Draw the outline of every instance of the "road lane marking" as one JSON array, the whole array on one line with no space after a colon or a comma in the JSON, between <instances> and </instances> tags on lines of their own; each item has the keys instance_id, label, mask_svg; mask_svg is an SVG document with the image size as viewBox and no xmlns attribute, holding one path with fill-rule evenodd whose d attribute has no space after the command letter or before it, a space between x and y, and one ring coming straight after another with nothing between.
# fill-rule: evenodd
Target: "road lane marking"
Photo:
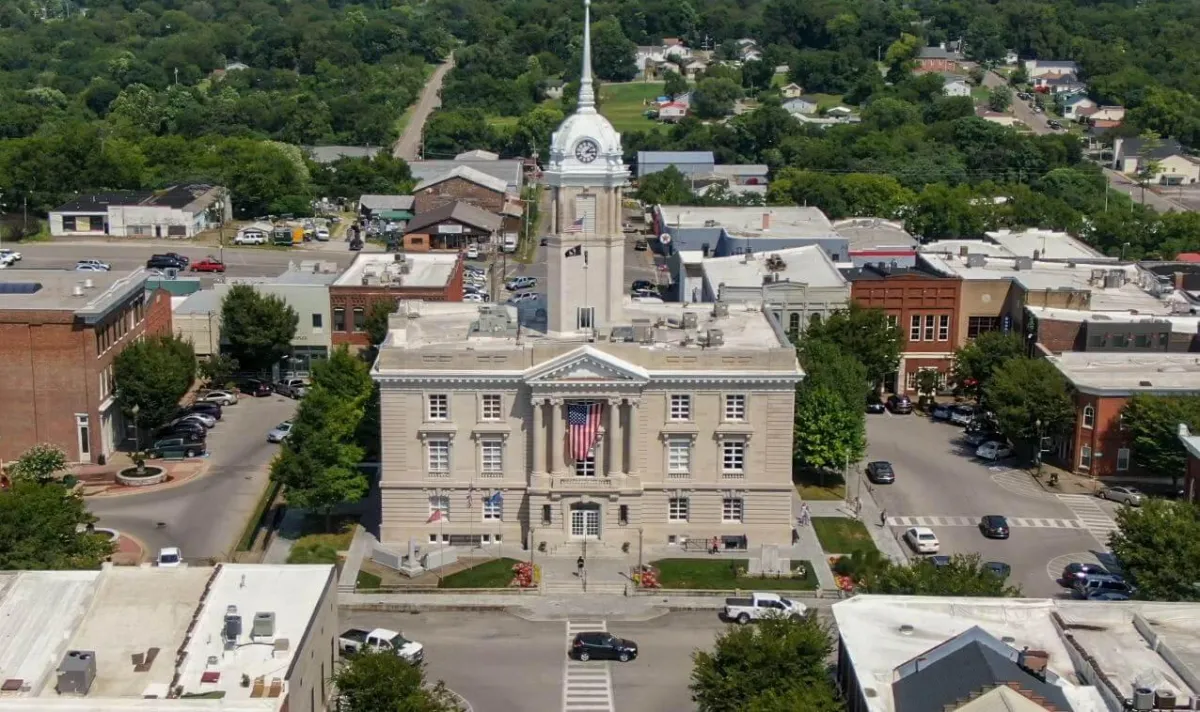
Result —
<instances>
[{"instance_id":1,"label":"road lane marking","mask_svg":"<svg viewBox=\"0 0 1200 712\"><path fill-rule=\"evenodd\" d=\"M1019 495L1028 497L1045 499L1052 496L1044 490L1035 482L1029 474L1022 471L1003 468L1002 470L991 475L991 480L1002 488Z\"/></svg>"},{"instance_id":2,"label":"road lane marking","mask_svg":"<svg viewBox=\"0 0 1200 712\"><path fill-rule=\"evenodd\" d=\"M615 708L612 686L611 665L608 661L595 661L583 662L575 660L568 655L564 664L563 679L562 712L614 712ZM567 620L566 625L566 643L568 651L575 635L582 632L607 631L606 622L602 620Z\"/></svg>"},{"instance_id":3,"label":"road lane marking","mask_svg":"<svg viewBox=\"0 0 1200 712\"><path fill-rule=\"evenodd\" d=\"M926 515L924 516L897 516L888 518L888 526L897 527L977 527L982 516L944 516ZM1069 529L1087 529L1086 522L1079 519L1037 518L1008 517L1009 528L1046 528Z\"/></svg>"},{"instance_id":4,"label":"road lane marking","mask_svg":"<svg viewBox=\"0 0 1200 712\"><path fill-rule=\"evenodd\" d=\"M1061 494L1057 496L1082 523L1084 528L1103 546L1107 548L1110 535L1118 530L1118 526L1112 518L1097 502L1093 496L1084 494Z\"/></svg>"}]
</instances>

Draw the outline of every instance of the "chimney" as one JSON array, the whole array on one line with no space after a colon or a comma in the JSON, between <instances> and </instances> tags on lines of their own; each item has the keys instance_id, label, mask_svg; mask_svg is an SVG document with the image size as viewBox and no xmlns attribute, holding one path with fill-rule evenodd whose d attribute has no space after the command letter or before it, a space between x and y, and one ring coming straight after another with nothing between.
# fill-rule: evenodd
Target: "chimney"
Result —
<instances>
[{"instance_id":1,"label":"chimney","mask_svg":"<svg viewBox=\"0 0 1200 712\"><path fill-rule=\"evenodd\" d=\"M959 247L959 255L962 259L968 257L969 253L969 247L964 245Z\"/></svg>"},{"instance_id":2,"label":"chimney","mask_svg":"<svg viewBox=\"0 0 1200 712\"><path fill-rule=\"evenodd\" d=\"M1178 290L1184 290L1184 280L1185 274L1182 272L1175 272L1173 275L1174 288Z\"/></svg>"},{"instance_id":3,"label":"chimney","mask_svg":"<svg viewBox=\"0 0 1200 712\"><path fill-rule=\"evenodd\" d=\"M764 230L769 230L771 227L771 215L770 211L765 211L762 215L762 219L761 228Z\"/></svg>"}]
</instances>

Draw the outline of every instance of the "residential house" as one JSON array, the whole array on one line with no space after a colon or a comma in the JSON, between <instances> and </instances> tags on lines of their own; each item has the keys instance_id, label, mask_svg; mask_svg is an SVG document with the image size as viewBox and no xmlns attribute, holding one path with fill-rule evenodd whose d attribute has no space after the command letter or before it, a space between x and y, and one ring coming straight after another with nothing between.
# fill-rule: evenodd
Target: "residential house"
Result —
<instances>
[{"instance_id":1,"label":"residential house","mask_svg":"<svg viewBox=\"0 0 1200 712\"><path fill-rule=\"evenodd\" d=\"M332 319L331 338L334 347L345 344L361 349L369 345L365 317L376 302L396 302L404 300L417 300L425 302L461 302L463 297L463 256L459 253L358 253L353 263L328 287Z\"/></svg>"},{"instance_id":2,"label":"residential house","mask_svg":"<svg viewBox=\"0 0 1200 712\"><path fill-rule=\"evenodd\" d=\"M803 89L800 85L793 82L785 85L780 89L781 94L784 99L791 99L800 97L803 93Z\"/></svg>"},{"instance_id":3,"label":"residential house","mask_svg":"<svg viewBox=\"0 0 1200 712\"><path fill-rule=\"evenodd\" d=\"M69 462L104 463L130 436L130 426L117 403L113 365L119 353L143 337L171 334L171 295L164 290L147 290L147 270L92 272L46 269L17 269L11 267L0 273L0 460L11 461L36 444L49 443L63 449Z\"/></svg>"},{"instance_id":4,"label":"residential house","mask_svg":"<svg viewBox=\"0 0 1200 712\"><path fill-rule=\"evenodd\" d=\"M1074 75L1078 75L1078 68L1076 63L1072 61L1034 60L1026 60L1024 65L1026 73L1031 81L1037 78L1051 76Z\"/></svg>"},{"instance_id":5,"label":"residential house","mask_svg":"<svg viewBox=\"0 0 1200 712\"><path fill-rule=\"evenodd\" d=\"M485 246L498 242L502 224L502 217L464 202L453 202L419 214L407 224L404 234L404 249L408 252L461 252L471 244Z\"/></svg>"},{"instance_id":6,"label":"residential house","mask_svg":"<svg viewBox=\"0 0 1200 712\"><path fill-rule=\"evenodd\" d=\"M1089 125L1086 132L1087 142L1087 149L1090 151L1102 151L1109 154L1113 143L1113 137L1110 135L1113 129L1119 128L1122 122L1112 121L1089 121Z\"/></svg>"},{"instance_id":7,"label":"residential house","mask_svg":"<svg viewBox=\"0 0 1200 712\"><path fill-rule=\"evenodd\" d=\"M942 92L944 96L961 97L967 97L971 96L972 88L965 77L954 75L945 75Z\"/></svg>"},{"instance_id":8,"label":"residential house","mask_svg":"<svg viewBox=\"0 0 1200 712\"><path fill-rule=\"evenodd\" d=\"M689 111L689 105L679 101L671 101L660 105L659 104L657 117L659 121L668 122L677 122L686 116Z\"/></svg>"},{"instance_id":9,"label":"residential house","mask_svg":"<svg viewBox=\"0 0 1200 712\"><path fill-rule=\"evenodd\" d=\"M1085 116L1090 115L1091 111L1097 108L1098 104L1084 94L1073 94L1069 95L1065 95L1061 102L1062 116L1066 119L1073 121L1079 121L1083 120Z\"/></svg>"},{"instance_id":10,"label":"residential house","mask_svg":"<svg viewBox=\"0 0 1200 712\"><path fill-rule=\"evenodd\" d=\"M1097 108L1087 116L1088 122L1111 122L1118 125L1123 121L1126 111L1124 107L1119 105L1104 105Z\"/></svg>"},{"instance_id":11,"label":"residential house","mask_svg":"<svg viewBox=\"0 0 1200 712\"><path fill-rule=\"evenodd\" d=\"M1056 75L1050 74L1032 79L1036 91L1055 95L1082 92L1087 89L1087 85L1072 74Z\"/></svg>"},{"instance_id":12,"label":"residential house","mask_svg":"<svg viewBox=\"0 0 1200 712\"><path fill-rule=\"evenodd\" d=\"M848 121L853 123L856 118L854 110L849 107L843 105L839 105L830 108L825 111L825 115L829 117Z\"/></svg>"},{"instance_id":13,"label":"residential house","mask_svg":"<svg viewBox=\"0 0 1200 712\"><path fill-rule=\"evenodd\" d=\"M274 226L271 222L259 221L240 227L237 232L237 237L244 238L260 239L269 242Z\"/></svg>"},{"instance_id":14,"label":"residential house","mask_svg":"<svg viewBox=\"0 0 1200 712\"><path fill-rule=\"evenodd\" d=\"M960 52L948 49L943 46L922 47L916 58L915 72L938 72L961 73L965 70L965 58Z\"/></svg>"},{"instance_id":15,"label":"residential house","mask_svg":"<svg viewBox=\"0 0 1200 712\"><path fill-rule=\"evenodd\" d=\"M1136 175L1147 162L1154 164L1154 172L1149 181L1162 185L1189 185L1200 181L1200 161L1186 154L1181 144L1174 138L1159 139L1149 144L1144 138L1133 138L1117 138L1114 143L1113 169L1128 175Z\"/></svg>"},{"instance_id":16,"label":"residential house","mask_svg":"<svg viewBox=\"0 0 1200 712\"><path fill-rule=\"evenodd\" d=\"M1019 57L1018 53L1014 50L1007 50L1005 55L1004 62L1005 66L1013 66L1017 65L1019 61Z\"/></svg>"},{"instance_id":17,"label":"residential house","mask_svg":"<svg viewBox=\"0 0 1200 712\"><path fill-rule=\"evenodd\" d=\"M205 184L174 185L161 191L120 191L79 195L49 212L50 233L54 236L96 236L158 238L191 238L203 231L215 228L232 219L232 206L228 191L223 187Z\"/></svg>"},{"instance_id":18,"label":"residential house","mask_svg":"<svg viewBox=\"0 0 1200 712\"><path fill-rule=\"evenodd\" d=\"M458 166L450 171L433 178L424 180L416 185L413 190L413 212L418 215L455 202L465 202L487 211L499 214L503 211L508 200L507 184L503 180L466 166Z\"/></svg>"},{"instance_id":19,"label":"residential house","mask_svg":"<svg viewBox=\"0 0 1200 712\"><path fill-rule=\"evenodd\" d=\"M707 60L695 57L686 62L682 67L685 78L691 81L696 81L698 76L706 70L708 66Z\"/></svg>"},{"instance_id":20,"label":"residential house","mask_svg":"<svg viewBox=\"0 0 1200 712\"><path fill-rule=\"evenodd\" d=\"M762 61L763 55L762 51L757 47L743 47L739 52L739 57L742 62L757 61Z\"/></svg>"},{"instance_id":21,"label":"residential house","mask_svg":"<svg viewBox=\"0 0 1200 712\"><path fill-rule=\"evenodd\" d=\"M782 107L791 114L813 115L818 111L818 103L810 99L801 97L786 100L782 103Z\"/></svg>"}]
</instances>

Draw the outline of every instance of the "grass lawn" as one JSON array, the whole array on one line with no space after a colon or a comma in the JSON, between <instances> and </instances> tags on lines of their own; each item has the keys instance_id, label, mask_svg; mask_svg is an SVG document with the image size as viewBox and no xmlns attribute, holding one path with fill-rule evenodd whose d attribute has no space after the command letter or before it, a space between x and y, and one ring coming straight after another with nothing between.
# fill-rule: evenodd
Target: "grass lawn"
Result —
<instances>
[{"instance_id":1,"label":"grass lawn","mask_svg":"<svg viewBox=\"0 0 1200 712\"><path fill-rule=\"evenodd\" d=\"M356 588L366 590L378 589L382 580L380 576L369 572L360 570L357 577Z\"/></svg>"},{"instance_id":2,"label":"grass lawn","mask_svg":"<svg viewBox=\"0 0 1200 712\"><path fill-rule=\"evenodd\" d=\"M813 517L811 522L824 551L831 554L850 554L857 550L870 549L876 549L875 545L868 531L862 522L848 518L834 517Z\"/></svg>"},{"instance_id":3,"label":"grass lawn","mask_svg":"<svg viewBox=\"0 0 1200 712\"><path fill-rule=\"evenodd\" d=\"M989 99L991 90L985 86L973 86L971 92L971 96L976 105L986 105Z\"/></svg>"},{"instance_id":4,"label":"grass lawn","mask_svg":"<svg viewBox=\"0 0 1200 712\"><path fill-rule=\"evenodd\" d=\"M846 495L845 483L841 474L836 472L826 472L822 473L811 470L794 467L793 472L793 481L801 498L806 500L835 501L844 500Z\"/></svg>"},{"instance_id":5,"label":"grass lawn","mask_svg":"<svg viewBox=\"0 0 1200 712\"><path fill-rule=\"evenodd\" d=\"M517 116L488 116L486 120L490 128L511 128L516 126L520 118Z\"/></svg>"},{"instance_id":6,"label":"grass lawn","mask_svg":"<svg viewBox=\"0 0 1200 712\"><path fill-rule=\"evenodd\" d=\"M306 517L301 531L302 535L294 543L286 563L293 564L306 564L327 563L336 564L338 560L337 553L349 549L353 537L356 518L352 516L334 517L327 528L333 531L328 531L323 517L312 515Z\"/></svg>"},{"instance_id":7,"label":"grass lawn","mask_svg":"<svg viewBox=\"0 0 1200 712\"><path fill-rule=\"evenodd\" d=\"M652 101L662 94L664 82L632 82L616 84L602 83L599 90L600 111L613 125L618 132L647 130L659 125L656 121L644 117L642 113L651 108L647 101Z\"/></svg>"},{"instance_id":8,"label":"grass lawn","mask_svg":"<svg viewBox=\"0 0 1200 712\"><path fill-rule=\"evenodd\" d=\"M839 95L816 93L806 93L801 96L806 99L817 102L819 111L826 110L833 107L844 104L843 96Z\"/></svg>"},{"instance_id":9,"label":"grass lawn","mask_svg":"<svg viewBox=\"0 0 1200 712\"><path fill-rule=\"evenodd\" d=\"M650 564L660 572L659 581L663 589L687 589L722 590L761 588L783 590L816 590L818 583L810 561L792 561L793 570L804 567L806 576L787 579L761 578L735 575L735 569L747 569L748 559L677 558L654 561Z\"/></svg>"},{"instance_id":10,"label":"grass lawn","mask_svg":"<svg viewBox=\"0 0 1200 712\"><path fill-rule=\"evenodd\" d=\"M509 558L500 558L491 560L469 569L448 576L441 580L439 587L444 588L507 588L514 576L512 568L519 561Z\"/></svg>"}]
</instances>

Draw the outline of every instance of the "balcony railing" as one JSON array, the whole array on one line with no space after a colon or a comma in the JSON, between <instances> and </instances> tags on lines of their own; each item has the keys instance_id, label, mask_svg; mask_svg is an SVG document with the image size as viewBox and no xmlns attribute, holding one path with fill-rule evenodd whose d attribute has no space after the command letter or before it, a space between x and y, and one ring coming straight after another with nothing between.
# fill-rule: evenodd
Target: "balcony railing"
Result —
<instances>
[{"instance_id":1,"label":"balcony railing","mask_svg":"<svg viewBox=\"0 0 1200 712\"><path fill-rule=\"evenodd\" d=\"M571 490L611 490L617 488L617 483L609 477L591 477L569 476L567 477L557 477L552 479L552 487L556 489Z\"/></svg>"}]
</instances>

